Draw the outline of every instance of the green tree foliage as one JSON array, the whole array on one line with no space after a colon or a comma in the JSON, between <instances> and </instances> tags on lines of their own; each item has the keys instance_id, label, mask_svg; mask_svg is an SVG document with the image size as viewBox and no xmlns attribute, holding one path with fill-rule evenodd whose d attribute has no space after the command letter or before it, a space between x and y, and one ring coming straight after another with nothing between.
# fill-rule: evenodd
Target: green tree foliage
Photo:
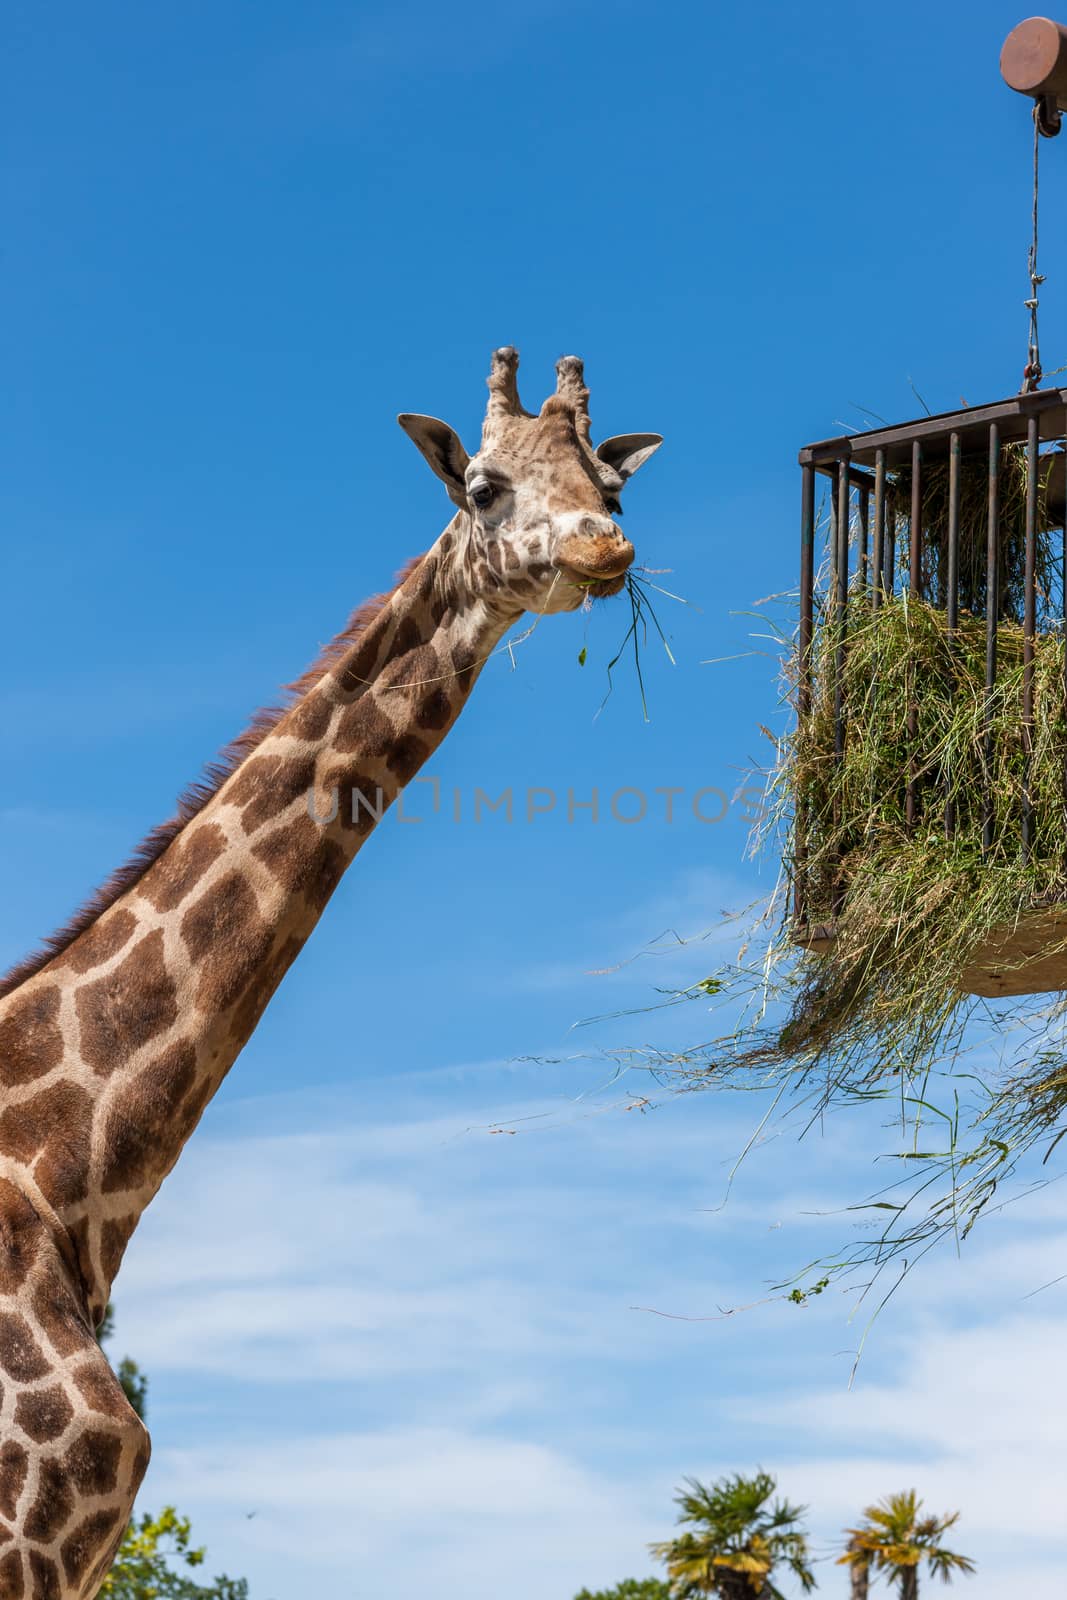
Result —
<instances>
[{"instance_id":1,"label":"green tree foliage","mask_svg":"<svg viewBox=\"0 0 1067 1600\"><path fill-rule=\"evenodd\" d=\"M922 1515L923 1502L914 1489L887 1496L876 1505L866 1508L860 1527L846 1530L849 1543L837 1563L848 1565L852 1571L875 1572L885 1575L901 1600L918 1600L920 1567L925 1563L930 1574L948 1582L959 1573L970 1574L976 1569L970 1559L944 1548L940 1542L944 1535L958 1520L959 1511L940 1517Z\"/></svg>"},{"instance_id":2,"label":"green tree foliage","mask_svg":"<svg viewBox=\"0 0 1067 1600\"><path fill-rule=\"evenodd\" d=\"M248 1581L221 1575L209 1583L201 1583L191 1574L204 1563L205 1549L192 1546L190 1521L168 1505L156 1516L146 1513L130 1523L114 1563L99 1592L99 1600L248 1600ZM115 1371L130 1404L140 1418L145 1419L148 1380L133 1359L124 1356ZM114 1311L109 1303L96 1334L101 1346L114 1334Z\"/></svg>"},{"instance_id":3,"label":"green tree foliage","mask_svg":"<svg viewBox=\"0 0 1067 1600\"><path fill-rule=\"evenodd\" d=\"M806 1535L800 1524L806 1509L775 1498L776 1480L769 1474L759 1470L751 1479L740 1474L724 1477L709 1487L689 1478L675 1498L679 1508L678 1523L687 1530L671 1540L651 1545L652 1554L665 1563L672 1600L697 1600L708 1595L726 1600L784 1600L772 1577L781 1568L792 1574L806 1593L815 1587Z\"/></svg>"},{"instance_id":4,"label":"green tree foliage","mask_svg":"<svg viewBox=\"0 0 1067 1600\"><path fill-rule=\"evenodd\" d=\"M248 1600L248 1585L245 1579L234 1580L222 1574L206 1585L198 1582L190 1574L204 1562L205 1550L191 1546L191 1523L169 1506L157 1516L146 1514L130 1524L117 1557L99 1592L99 1600Z\"/></svg>"},{"instance_id":5,"label":"green tree foliage","mask_svg":"<svg viewBox=\"0 0 1067 1600\"><path fill-rule=\"evenodd\" d=\"M591 1591L585 1588L575 1596L575 1600L671 1600L671 1593L669 1585L661 1579L651 1577L642 1580L626 1579L610 1589Z\"/></svg>"}]
</instances>

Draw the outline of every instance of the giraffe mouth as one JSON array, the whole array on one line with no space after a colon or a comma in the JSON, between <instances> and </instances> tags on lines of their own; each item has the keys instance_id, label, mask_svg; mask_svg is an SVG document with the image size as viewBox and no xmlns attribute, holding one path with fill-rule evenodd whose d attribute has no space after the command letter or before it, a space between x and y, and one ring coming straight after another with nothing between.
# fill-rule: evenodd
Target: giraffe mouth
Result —
<instances>
[{"instance_id":1,"label":"giraffe mouth","mask_svg":"<svg viewBox=\"0 0 1067 1600\"><path fill-rule=\"evenodd\" d=\"M610 577L594 576L570 565L560 565L559 569L566 579L592 598L606 598L616 595L626 586L626 571Z\"/></svg>"},{"instance_id":2,"label":"giraffe mouth","mask_svg":"<svg viewBox=\"0 0 1067 1600\"><path fill-rule=\"evenodd\" d=\"M626 583L626 575L634 559L634 548L628 541L613 541L609 544L599 543L586 550L572 553L572 549L561 551L557 557L555 565L565 578L595 598L607 597L619 593Z\"/></svg>"}]
</instances>

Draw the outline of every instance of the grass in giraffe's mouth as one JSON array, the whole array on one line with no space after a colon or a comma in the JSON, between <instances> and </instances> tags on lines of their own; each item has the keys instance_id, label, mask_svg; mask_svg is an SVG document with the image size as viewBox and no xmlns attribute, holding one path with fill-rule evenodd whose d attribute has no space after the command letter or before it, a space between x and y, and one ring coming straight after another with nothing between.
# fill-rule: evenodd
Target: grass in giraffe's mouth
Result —
<instances>
[{"instance_id":1,"label":"grass in giraffe's mouth","mask_svg":"<svg viewBox=\"0 0 1067 1600\"><path fill-rule=\"evenodd\" d=\"M596 599L612 597L620 593L626 586L626 575L622 574L615 578L593 581L583 585L591 598Z\"/></svg>"},{"instance_id":2,"label":"grass in giraffe's mouth","mask_svg":"<svg viewBox=\"0 0 1067 1600\"><path fill-rule=\"evenodd\" d=\"M576 567L558 563L556 570L568 583L579 589L588 597L592 599L608 598L620 593L627 583L628 573L622 573L606 578L598 578Z\"/></svg>"},{"instance_id":3,"label":"grass in giraffe's mouth","mask_svg":"<svg viewBox=\"0 0 1067 1600\"><path fill-rule=\"evenodd\" d=\"M648 642L648 626L650 621L671 664L675 665L675 659L651 598L652 591L684 604L689 602L652 582L652 574L646 569L630 569L618 579L588 586L588 592L595 597L600 593L619 593L626 590L630 603L630 621L622 640L607 666L608 688L597 714L601 712L614 689L613 672L624 655L632 651L644 719L650 722L642 664L642 649ZM585 665L586 653L584 647L579 656L579 664Z\"/></svg>"}]
</instances>

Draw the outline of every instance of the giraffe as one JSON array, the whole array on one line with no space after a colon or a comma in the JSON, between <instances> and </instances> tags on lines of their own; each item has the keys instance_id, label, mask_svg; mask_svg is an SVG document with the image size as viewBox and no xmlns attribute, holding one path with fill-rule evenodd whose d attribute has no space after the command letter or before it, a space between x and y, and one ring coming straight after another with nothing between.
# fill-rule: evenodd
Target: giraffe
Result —
<instances>
[{"instance_id":1,"label":"giraffe","mask_svg":"<svg viewBox=\"0 0 1067 1600\"><path fill-rule=\"evenodd\" d=\"M614 521L624 483L663 442L654 434L622 435L593 446L582 362L562 357L555 390L535 415L520 404L515 350L494 351L480 448L470 458L454 430L435 418L404 413L397 419L445 486L456 512L434 545L405 569L392 591L362 606L278 707L261 713L86 907L0 983L0 1600L91 1600L115 1555L149 1458L149 1440L94 1339L125 1249L137 1224L326 906L331 893L382 815L451 729L487 659L523 613L562 613L622 589L635 552Z\"/></svg>"}]
</instances>

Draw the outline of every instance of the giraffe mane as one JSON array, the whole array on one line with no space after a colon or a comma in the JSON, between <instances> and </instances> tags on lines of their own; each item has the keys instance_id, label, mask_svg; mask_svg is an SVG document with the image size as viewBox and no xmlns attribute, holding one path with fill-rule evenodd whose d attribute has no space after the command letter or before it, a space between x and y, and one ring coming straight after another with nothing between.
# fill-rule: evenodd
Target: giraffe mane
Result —
<instances>
[{"instance_id":1,"label":"giraffe mane","mask_svg":"<svg viewBox=\"0 0 1067 1600\"><path fill-rule=\"evenodd\" d=\"M142 878L191 821L199 815L233 773L277 726L290 709L337 664L424 560L421 555L404 564L392 588L364 601L352 614L344 628L327 643L313 663L294 681L284 686L282 702L258 709L243 732L227 744L178 798L175 814L152 829L129 856L62 926L44 939L40 946L0 976L0 999L11 993L67 949L84 932Z\"/></svg>"}]
</instances>

